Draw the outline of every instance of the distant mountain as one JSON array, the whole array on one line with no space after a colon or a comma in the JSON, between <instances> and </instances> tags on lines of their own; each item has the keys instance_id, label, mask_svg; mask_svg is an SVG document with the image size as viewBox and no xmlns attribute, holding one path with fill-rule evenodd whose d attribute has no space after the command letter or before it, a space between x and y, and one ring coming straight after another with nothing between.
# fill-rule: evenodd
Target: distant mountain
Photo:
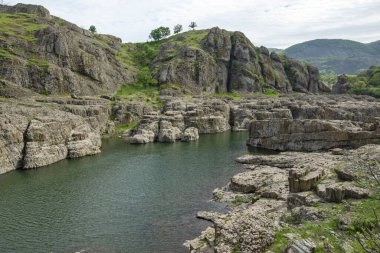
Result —
<instances>
[{"instance_id":1,"label":"distant mountain","mask_svg":"<svg viewBox=\"0 0 380 253\"><path fill-rule=\"evenodd\" d=\"M331 70L338 74L356 74L361 69L367 69L372 65L380 65L380 41L378 41L366 44L350 40L334 39L316 39L291 46L283 51L285 55L308 63L316 66L323 72L328 72ZM277 48L271 50L279 52Z\"/></svg>"}]
</instances>

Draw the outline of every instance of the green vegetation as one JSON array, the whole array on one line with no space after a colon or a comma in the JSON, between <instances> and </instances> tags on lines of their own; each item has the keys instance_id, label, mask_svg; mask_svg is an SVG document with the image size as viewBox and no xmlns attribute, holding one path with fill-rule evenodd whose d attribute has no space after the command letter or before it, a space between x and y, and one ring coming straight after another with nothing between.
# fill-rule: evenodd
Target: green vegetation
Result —
<instances>
[{"instance_id":1,"label":"green vegetation","mask_svg":"<svg viewBox=\"0 0 380 253\"><path fill-rule=\"evenodd\" d=\"M167 38L169 35L170 37L170 28L168 27L162 27L162 26L157 28L153 30L152 30L149 36L149 38L155 40L153 41L158 41L162 39Z\"/></svg>"},{"instance_id":2,"label":"green vegetation","mask_svg":"<svg viewBox=\"0 0 380 253\"><path fill-rule=\"evenodd\" d=\"M284 252L284 249L290 244L291 240L288 236L298 234L303 239L311 239L318 244L315 252L333 252L342 253L347 252L347 248L352 250L349 252L366 252L361 244L365 245L373 250L376 246L373 241L375 237L370 237L368 233L379 233L380 225L379 221L377 217L380 213L380 202L378 196L367 200L361 201L350 201L349 204L335 204L327 203L319 207L323 212L328 213L325 221L317 223L307 222L305 221L298 225L286 227L276 233L275 241L270 250L277 252ZM340 217L349 216L353 218L348 226L344 226L340 225ZM378 252L376 251L366 251L369 252Z\"/></svg>"},{"instance_id":3,"label":"green vegetation","mask_svg":"<svg viewBox=\"0 0 380 253\"><path fill-rule=\"evenodd\" d=\"M352 94L364 95L368 95L372 96L376 98L380 98L380 66L373 66L365 73L363 73L359 75L352 75L348 76L349 80L349 88L348 92Z\"/></svg>"},{"instance_id":4,"label":"green vegetation","mask_svg":"<svg viewBox=\"0 0 380 253\"><path fill-rule=\"evenodd\" d=\"M378 236L380 232L380 182L378 178L380 171L380 166L378 162L374 160L365 161L359 160L355 160L348 163L338 163L337 167L348 166L347 169L353 171L357 177L354 182L359 186L372 190L372 195L367 199L363 199L359 200L351 199L346 200L342 203L328 203L320 202L313 206L325 218L311 222L297 212L293 213L290 211L284 217L283 221L288 223L276 232L275 240L270 249L275 252L284 252L284 249L295 239L311 239L316 245L316 252L335 252L339 253L350 252L380 252L380 242Z\"/></svg>"},{"instance_id":5,"label":"green vegetation","mask_svg":"<svg viewBox=\"0 0 380 253\"><path fill-rule=\"evenodd\" d=\"M239 253L241 248L241 243L240 242L235 245L234 246L232 250L232 253Z\"/></svg>"},{"instance_id":6,"label":"green vegetation","mask_svg":"<svg viewBox=\"0 0 380 253\"><path fill-rule=\"evenodd\" d=\"M6 41L8 37L12 36L29 42L35 42L36 39L33 33L36 31L46 28L48 24L40 23L35 14L18 13L14 14L0 13L0 41Z\"/></svg>"},{"instance_id":7,"label":"green vegetation","mask_svg":"<svg viewBox=\"0 0 380 253\"><path fill-rule=\"evenodd\" d=\"M366 69L371 65L380 65L380 60L379 41L367 44L349 40L329 39L318 39L294 45L288 48L284 52L284 54L293 58L304 61L319 68L322 72L326 71L328 72L332 71L338 74L357 74L360 69Z\"/></svg>"},{"instance_id":8,"label":"green vegetation","mask_svg":"<svg viewBox=\"0 0 380 253\"><path fill-rule=\"evenodd\" d=\"M176 34L180 33L183 29L182 25L178 24L176 25L175 25L173 29L173 33Z\"/></svg>"},{"instance_id":9,"label":"green vegetation","mask_svg":"<svg viewBox=\"0 0 380 253\"><path fill-rule=\"evenodd\" d=\"M45 71L48 69L49 65L50 64L46 61L44 61L34 57L33 57L29 59L27 63L32 66L36 66Z\"/></svg>"},{"instance_id":10,"label":"green vegetation","mask_svg":"<svg viewBox=\"0 0 380 253\"><path fill-rule=\"evenodd\" d=\"M198 26L196 22L193 21L189 24L189 28L193 30Z\"/></svg>"},{"instance_id":11,"label":"green vegetation","mask_svg":"<svg viewBox=\"0 0 380 253\"><path fill-rule=\"evenodd\" d=\"M118 124L116 127L116 133L119 134L125 132L127 130L134 129L137 125L138 123L139 122L135 120L133 121L129 124Z\"/></svg>"},{"instance_id":12,"label":"green vegetation","mask_svg":"<svg viewBox=\"0 0 380 253\"><path fill-rule=\"evenodd\" d=\"M162 107L162 102L158 99L159 92L158 88L154 86L148 86L140 84L124 84L126 85L122 85L115 95L121 99L122 101L126 103L131 102L142 102L149 105L153 106L154 105L158 107Z\"/></svg>"},{"instance_id":13,"label":"green vegetation","mask_svg":"<svg viewBox=\"0 0 380 253\"><path fill-rule=\"evenodd\" d=\"M336 84L337 83L338 75L332 70L326 66L324 69L320 70L320 76L321 80L330 86L332 86Z\"/></svg>"},{"instance_id":14,"label":"green vegetation","mask_svg":"<svg viewBox=\"0 0 380 253\"><path fill-rule=\"evenodd\" d=\"M263 94L267 96L279 96L280 94L279 92L271 88L264 88Z\"/></svg>"},{"instance_id":15,"label":"green vegetation","mask_svg":"<svg viewBox=\"0 0 380 253\"><path fill-rule=\"evenodd\" d=\"M97 30L95 26L93 25L92 25L89 27L89 31L93 33L94 35L97 31Z\"/></svg>"},{"instance_id":16,"label":"green vegetation","mask_svg":"<svg viewBox=\"0 0 380 253\"><path fill-rule=\"evenodd\" d=\"M1 47L0 48L0 58L10 59L14 59L15 57L15 55L11 53L11 50Z\"/></svg>"},{"instance_id":17,"label":"green vegetation","mask_svg":"<svg viewBox=\"0 0 380 253\"><path fill-rule=\"evenodd\" d=\"M160 48L164 43L172 43L174 50L169 54L169 58L177 55L180 48L185 45L197 48L201 45L201 40L207 35L207 31L193 31L175 35L165 39L143 43L131 43L123 44L120 50L116 54L116 59L127 69L135 73L137 78L137 84L133 85L134 88L146 86L145 88L151 89L152 87L146 87L149 86L156 86L157 82L154 78L155 74L154 69L150 68L154 60L157 56ZM177 84L171 88L179 89L181 85ZM160 88L169 88L168 85L164 85ZM157 86L152 89L158 93Z\"/></svg>"},{"instance_id":18,"label":"green vegetation","mask_svg":"<svg viewBox=\"0 0 380 253\"><path fill-rule=\"evenodd\" d=\"M152 77L152 74L149 68L148 67L145 67L141 68L137 75L138 84L146 86L156 85L157 84L157 80Z\"/></svg>"}]
</instances>

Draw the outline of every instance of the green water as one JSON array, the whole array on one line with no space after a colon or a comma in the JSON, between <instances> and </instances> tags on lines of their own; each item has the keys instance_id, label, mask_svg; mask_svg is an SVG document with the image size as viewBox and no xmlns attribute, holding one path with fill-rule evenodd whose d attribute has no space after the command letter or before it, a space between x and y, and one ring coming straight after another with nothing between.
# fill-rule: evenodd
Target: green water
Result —
<instances>
[{"instance_id":1,"label":"green water","mask_svg":"<svg viewBox=\"0 0 380 253\"><path fill-rule=\"evenodd\" d=\"M203 135L199 141L191 143L129 145L119 139L104 140L102 153L98 155L74 160L65 160L37 170L23 171L14 171L0 176L0 252L74 252L87 249L91 252L187 252L181 243L198 235L208 224L195 218L196 211L222 209L221 205L210 201L213 189L225 185L230 177L243 169L233 161L238 156L246 152L245 141L248 133L239 132L208 135Z\"/></svg>"}]
</instances>

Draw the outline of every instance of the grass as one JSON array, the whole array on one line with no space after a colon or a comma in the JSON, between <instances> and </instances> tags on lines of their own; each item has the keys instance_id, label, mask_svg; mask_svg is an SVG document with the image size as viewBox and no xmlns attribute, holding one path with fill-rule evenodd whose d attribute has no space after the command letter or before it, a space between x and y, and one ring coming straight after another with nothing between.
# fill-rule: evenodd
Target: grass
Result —
<instances>
[{"instance_id":1,"label":"grass","mask_svg":"<svg viewBox=\"0 0 380 253\"><path fill-rule=\"evenodd\" d=\"M177 56L179 50L182 46L187 45L194 48L199 48L202 40L207 34L207 30L199 30L195 31L191 31L174 35L168 38L158 41L154 41L142 43L129 43L123 44L119 51L116 54L116 58L124 67L128 69L137 71L144 67L149 67L158 54L160 47L165 43L169 42L173 45L170 50L166 52L167 60L172 59L176 54Z\"/></svg>"},{"instance_id":2,"label":"grass","mask_svg":"<svg viewBox=\"0 0 380 253\"><path fill-rule=\"evenodd\" d=\"M46 61L38 59L38 58L33 57L29 59L27 63L32 66L37 66L41 69L45 71L48 69L49 65L50 64Z\"/></svg>"},{"instance_id":3,"label":"grass","mask_svg":"<svg viewBox=\"0 0 380 253\"><path fill-rule=\"evenodd\" d=\"M359 233L363 233L365 228L377 227L379 229L379 222L377 218L380 214L380 208L379 193L374 196L365 200L352 200L345 204L340 204L326 203L318 205L319 210L326 214L326 219L322 222L309 222L305 221L297 226L286 227L279 230L276 234L274 244L269 248L274 252L284 252L285 249L291 242L288 235L298 235L303 239L310 239L317 244L316 253L321 252L326 252L325 245L327 242L330 252L342 253L347 252L347 248L352 249L352 252L365 252L355 237ZM340 226L340 218L345 215L349 215L351 218L351 222L346 229ZM327 238L324 240L320 239L322 238ZM348 203L349 208L346 207Z\"/></svg>"},{"instance_id":4,"label":"grass","mask_svg":"<svg viewBox=\"0 0 380 253\"><path fill-rule=\"evenodd\" d=\"M269 88L265 88L263 92L263 94L267 96L276 97L280 95L281 94L277 91L273 89Z\"/></svg>"},{"instance_id":5,"label":"grass","mask_svg":"<svg viewBox=\"0 0 380 253\"><path fill-rule=\"evenodd\" d=\"M127 130L133 129L137 126L138 122L138 121L134 120L136 121L133 121L129 124L118 124L116 127L116 133L120 134L121 133L125 132Z\"/></svg>"},{"instance_id":6,"label":"grass","mask_svg":"<svg viewBox=\"0 0 380 253\"><path fill-rule=\"evenodd\" d=\"M45 24L39 23L36 14L18 13L14 14L0 13L0 40L6 40L6 38L10 36L25 40L29 42L34 42L37 40L33 34L36 31L46 28L49 25Z\"/></svg>"},{"instance_id":7,"label":"grass","mask_svg":"<svg viewBox=\"0 0 380 253\"><path fill-rule=\"evenodd\" d=\"M163 107L162 106L162 101L158 99L159 92L158 87L154 86L147 86L139 84L124 84L126 85L122 85L115 95L125 101L126 103L131 102L142 102L146 104L151 106L155 105L159 108Z\"/></svg>"},{"instance_id":8,"label":"grass","mask_svg":"<svg viewBox=\"0 0 380 253\"><path fill-rule=\"evenodd\" d=\"M145 95L148 97L154 97L158 96L158 88L156 87L147 87L143 85L139 84L124 84L126 85L122 85L120 89L117 91L116 96L123 97L134 95Z\"/></svg>"},{"instance_id":9,"label":"grass","mask_svg":"<svg viewBox=\"0 0 380 253\"><path fill-rule=\"evenodd\" d=\"M0 47L0 58L2 58L10 60L16 58L16 56L9 51L11 50L8 50L2 47Z\"/></svg>"}]
</instances>

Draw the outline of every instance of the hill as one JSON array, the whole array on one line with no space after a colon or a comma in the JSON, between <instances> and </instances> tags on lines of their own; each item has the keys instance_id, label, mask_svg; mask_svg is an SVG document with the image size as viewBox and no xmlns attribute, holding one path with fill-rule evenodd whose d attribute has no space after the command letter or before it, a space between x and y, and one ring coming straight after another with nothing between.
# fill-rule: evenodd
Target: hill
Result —
<instances>
[{"instance_id":1,"label":"hill","mask_svg":"<svg viewBox=\"0 0 380 253\"><path fill-rule=\"evenodd\" d=\"M368 69L371 65L380 65L380 41L378 41L366 44L350 40L334 39L318 39L316 40L309 41L294 45L284 50L285 55L308 63L317 66L322 72L327 73L332 71L338 74L356 74L362 69Z\"/></svg>"},{"instance_id":2,"label":"hill","mask_svg":"<svg viewBox=\"0 0 380 253\"><path fill-rule=\"evenodd\" d=\"M56 94L92 95L113 94L124 85L129 84L148 85L160 88L190 93L261 92L272 89L286 93L294 91L307 92L329 91L320 80L317 68L269 51L264 47L257 48L242 32L232 32L217 28L185 32L159 41L140 43L122 43L121 39L108 35L92 33L60 18L52 16L43 6L19 4L13 6L0 5L0 78L2 90L6 89L7 97L18 93L22 88L45 95Z\"/></svg>"}]
</instances>

